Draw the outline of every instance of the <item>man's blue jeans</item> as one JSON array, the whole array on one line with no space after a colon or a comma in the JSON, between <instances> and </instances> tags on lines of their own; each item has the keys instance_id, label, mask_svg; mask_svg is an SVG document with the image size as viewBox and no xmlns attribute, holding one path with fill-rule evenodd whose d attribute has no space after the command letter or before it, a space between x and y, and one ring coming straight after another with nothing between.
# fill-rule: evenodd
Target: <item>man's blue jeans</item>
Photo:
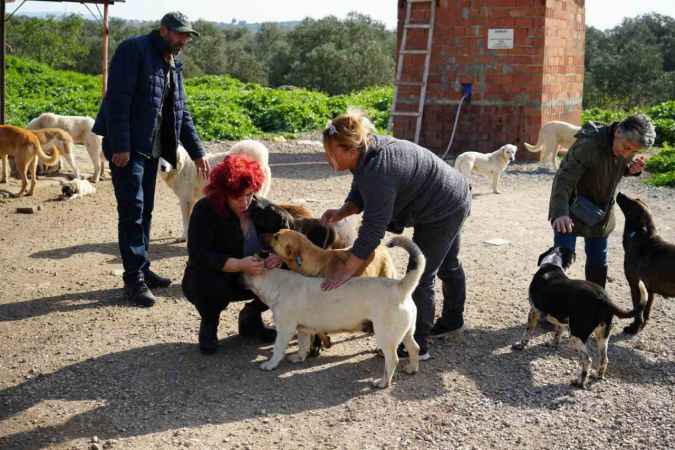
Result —
<instances>
[{"instance_id":1,"label":"man's blue jeans","mask_svg":"<svg viewBox=\"0 0 675 450\"><path fill-rule=\"evenodd\" d=\"M608 237L602 238L584 238L585 242L586 264L586 268L595 267L607 267L608 241ZM565 247L575 252L577 236L572 233L564 233L555 232L554 237L554 245L560 247Z\"/></svg>"},{"instance_id":2,"label":"man's blue jeans","mask_svg":"<svg viewBox=\"0 0 675 450\"><path fill-rule=\"evenodd\" d=\"M124 269L124 284L132 284L142 279L143 273L149 269L150 265L148 250L149 250L151 223L158 166L158 159L148 158L132 152L128 164L121 168L111 162L110 166L115 195L117 200L118 220L118 241Z\"/></svg>"}]
</instances>

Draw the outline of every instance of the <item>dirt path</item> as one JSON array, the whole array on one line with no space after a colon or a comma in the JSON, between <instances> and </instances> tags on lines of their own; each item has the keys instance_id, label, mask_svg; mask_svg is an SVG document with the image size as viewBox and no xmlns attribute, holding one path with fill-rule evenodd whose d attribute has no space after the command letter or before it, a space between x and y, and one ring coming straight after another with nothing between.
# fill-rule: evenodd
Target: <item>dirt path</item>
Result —
<instances>
[{"instance_id":1,"label":"dirt path","mask_svg":"<svg viewBox=\"0 0 675 450\"><path fill-rule=\"evenodd\" d=\"M467 328L463 341L435 341L431 349L433 359L423 364L417 376L398 375L391 390L371 390L370 381L381 373L382 361L373 354L374 340L358 335L339 335L334 340L339 344L299 367L285 361L275 373L261 372L255 364L270 355L270 349L242 341L236 334L236 317L242 304L233 304L224 312L220 328L221 350L211 358L200 355L195 345L199 319L193 307L182 298L179 284L158 292L161 301L151 309L134 308L121 301L120 261L116 241L116 218L110 180L99 183L97 195L70 202L51 201L60 193L57 184L41 183L34 199L0 200L0 448L291 448L675 448L675 360L673 348L675 310L671 299L657 298L651 323L638 339L625 339L616 324L610 344L608 379L583 392L568 386L578 366L571 350L554 351L543 344L548 337L540 334L525 353L513 353L509 346L521 336L527 312L526 292L538 256L552 241L545 215L552 176L529 165L515 165L504 179L503 195L492 195L486 181L476 184L473 212L464 232L462 255L468 279ZM280 201L303 199L316 214L341 202L349 186L350 177L329 172L319 147L289 143L271 145L274 178L271 198ZM152 254L155 269L179 282L185 262L185 245L174 243L180 232L180 215L174 195L160 182L154 219ZM622 191L643 197L653 209L661 235L675 242L674 190L649 188L632 179L625 182ZM619 227L610 239L610 295L623 306L631 305L622 267L623 252L620 241L623 220L619 212ZM43 210L33 215L15 215L16 206L43 205ZM582 249L571 274L581 277L584 259ZM507 239L510 245L490 246L483 241L494 238ZM399 269L403 268L403 254L396 252ZM17 191L15 179L8 189Z\"/></svg>"}]
</instances>

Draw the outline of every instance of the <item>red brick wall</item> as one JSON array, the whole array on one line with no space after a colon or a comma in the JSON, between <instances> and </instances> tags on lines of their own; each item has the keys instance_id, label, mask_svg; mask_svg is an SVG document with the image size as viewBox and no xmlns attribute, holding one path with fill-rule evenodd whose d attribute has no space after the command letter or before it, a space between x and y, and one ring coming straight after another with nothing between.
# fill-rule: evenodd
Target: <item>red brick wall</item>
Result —
<instances>
[{"instance_id":1,"label":"red brick wall","mask_svg":"<svg viewBox=\"0 0 675 450\"><path fill-rule=\"evenodd\" d=\"M472 103L463 105L451 155L470 150L490 152L507 143L519 145L520 158L537 157L524 150L522 142L535 142L540 126L547 121L557 119L576 123L580 120L584 54L584 0L438 0L427 96L420 144L439 152L446 151L458 102L462 94L462 83L473 83ZM514 28L514 48L509 50L487 50L488 28ZM420 80L423 72L423 55L406 55L403 80ZM401 86L397 110L412 110L416 109L419 88ZM394 135L413 140L416 118L397 116L394 122ZM429 21L429 3L416 4L412 5L414 21L425 23ZM408 35L407 48L424 48L426 44L426 31L414 30L416 34ZM399 46L405 14L405 1L399 1Z\"/></svg>"}]
</instances>

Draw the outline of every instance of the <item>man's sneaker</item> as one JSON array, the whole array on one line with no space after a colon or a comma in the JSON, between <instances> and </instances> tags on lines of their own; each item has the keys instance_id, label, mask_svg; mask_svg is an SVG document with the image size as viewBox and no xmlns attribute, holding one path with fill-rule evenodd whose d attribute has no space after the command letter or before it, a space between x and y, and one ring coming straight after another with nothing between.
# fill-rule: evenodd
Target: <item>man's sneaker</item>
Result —
<instances>
[{"instance_id":1,"label":"man's sneaker","mask_svg":"<svg viewBox=\"0 0 675 450\"><path fill-rule=\"evenodd\" d=\"M125 294L128 301L142 307L149 307L153 306L156 301L156 299L144 281L139 281L138 282L125 286Z\"/></svg>"},{"instance_id":2,"label":"man's sneaker","mask_svg":"<svg viewBox=\"0 0 675 450\"><path fill-rule=\"evenodd\" d=\"M448 336L454 334L460 334L463 329L463 324L458 326L450 327L444 325L437 321L432 328L430 332L430 337L437 337Z\"/></svg>"},{"instance_id":3,"label":"man's sneaker","mask_svg":"<svg viewBox=\"0 0 675 450\"><path fill-rule=\"evenodd\" d=\"M168 278L162 277L159 275L148 269L144 274L144 279L146 284L148 288L152 289L169 287L171 284L171 280Z\"/></svg>"}]
</instances>

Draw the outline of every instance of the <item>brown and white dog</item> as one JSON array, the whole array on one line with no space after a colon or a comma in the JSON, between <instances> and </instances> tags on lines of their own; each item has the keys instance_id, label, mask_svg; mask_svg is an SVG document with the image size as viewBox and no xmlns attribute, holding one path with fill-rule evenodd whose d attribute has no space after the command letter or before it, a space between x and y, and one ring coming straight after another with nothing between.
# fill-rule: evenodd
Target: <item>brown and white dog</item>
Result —
<instances>
[{"instance_id":1,"label":"brown and white dog","mask_svg":"<svg viewBox=\"0 0 675 450\"><path fill-rule=\"evenodd\" d=\"M69 133L72 138L74 143L84 145L91 160L94 170L91 180L94 184L104 175L105 167L105 158L102 151L102 138L93 132L94 119L84 116L67 116L46 112L31 121L27 126L28 129L59 128Z\"/></svg>"},{"instance_id":2,"label":"brown and white dog","mask_svg":"<svg viewBox=\"0 0 675 450\"><path fill-rule=\"evenodd\" d=\"M576 134L580 131L581 127L566 122L558 121L552 121L544 124L539 131L537 143L534 145L528 143L524 143L525 148L532 152L541 152L539 160L543 163L550 163L553 170L557 170L558 166L557 155L559 146L569 149L574 143L576 139Z\"/></svg>"},{"instance_id":3,"label":"brown and white dog","mask_svg":"<svg viewBox=\"0 0 675 450\"><path fill-rule=\"evenodd\" d=\"M625 333L635 334L644 328L649 319L655 293L667 297L675 297L675 244L668 243L658 235L652 216L646 204L638 199L633 199L619 192L617 196L617 202L625 217L625 225L623 237L623 245L625 253L624 262L624 270L630 289L635 313L634 322L623 329ZM646 303L641 292L645 287L647 292Z\"/></svg>"},{"instance_id":4,"label":"brown and white dog","mask_svg":"<svg viewBox=\"0 0 675 450\"><path fill-rule=\"evenodd\" d=\"M492 179L493 193L499 193L499 182L502 174L511 161L514 161L517 150L517 146L510 144L506 144L494 152L487 154L476 152L466 152L459 155L455 161L454 167L470 181L472 172L475 172L484 176Z\"/></svg>"},{"instance_id":5,"label":"brown and white dog","mask_svg":"<svg viewBox=\"0 0 675 450\"><path fill-rule=\"evenodd\" d=\"M290 269L308 276L325 276L336 264L345 262L351 255L350 249L324 249L312 243L308 237L296 231L288 229L283 229L274 234L269 240L269 245L276 254L280 256ZM394 278L396 274L395 265L386 247L379 245L372 254L364 271L358 276Z\"/></svg>"},{"instance_id":6,"label":"brown and white dog","mask_svg":"<svg viewBox=\"0 0 675 450\"><path fill-rule=\"evenodd\" d=\"M59 149L55 147L52 156L46 154L43 150L38 137L31 131L10 125L0 125L0 157L2 157L3 167L0 177L0 183L6 183L9 175L9 163L8 156L12 156L14 160L22 185L20 190L16 195L16 197L22 196L26 191L28 183L28 171L30 168L32 177L30 189L28 191L27 196L33 196L36 187L37 167L38 159L48 165L53 165L57 163L60 157ZM50 141L47 146L53 145Z\"/></svg>"}]
</instances>

